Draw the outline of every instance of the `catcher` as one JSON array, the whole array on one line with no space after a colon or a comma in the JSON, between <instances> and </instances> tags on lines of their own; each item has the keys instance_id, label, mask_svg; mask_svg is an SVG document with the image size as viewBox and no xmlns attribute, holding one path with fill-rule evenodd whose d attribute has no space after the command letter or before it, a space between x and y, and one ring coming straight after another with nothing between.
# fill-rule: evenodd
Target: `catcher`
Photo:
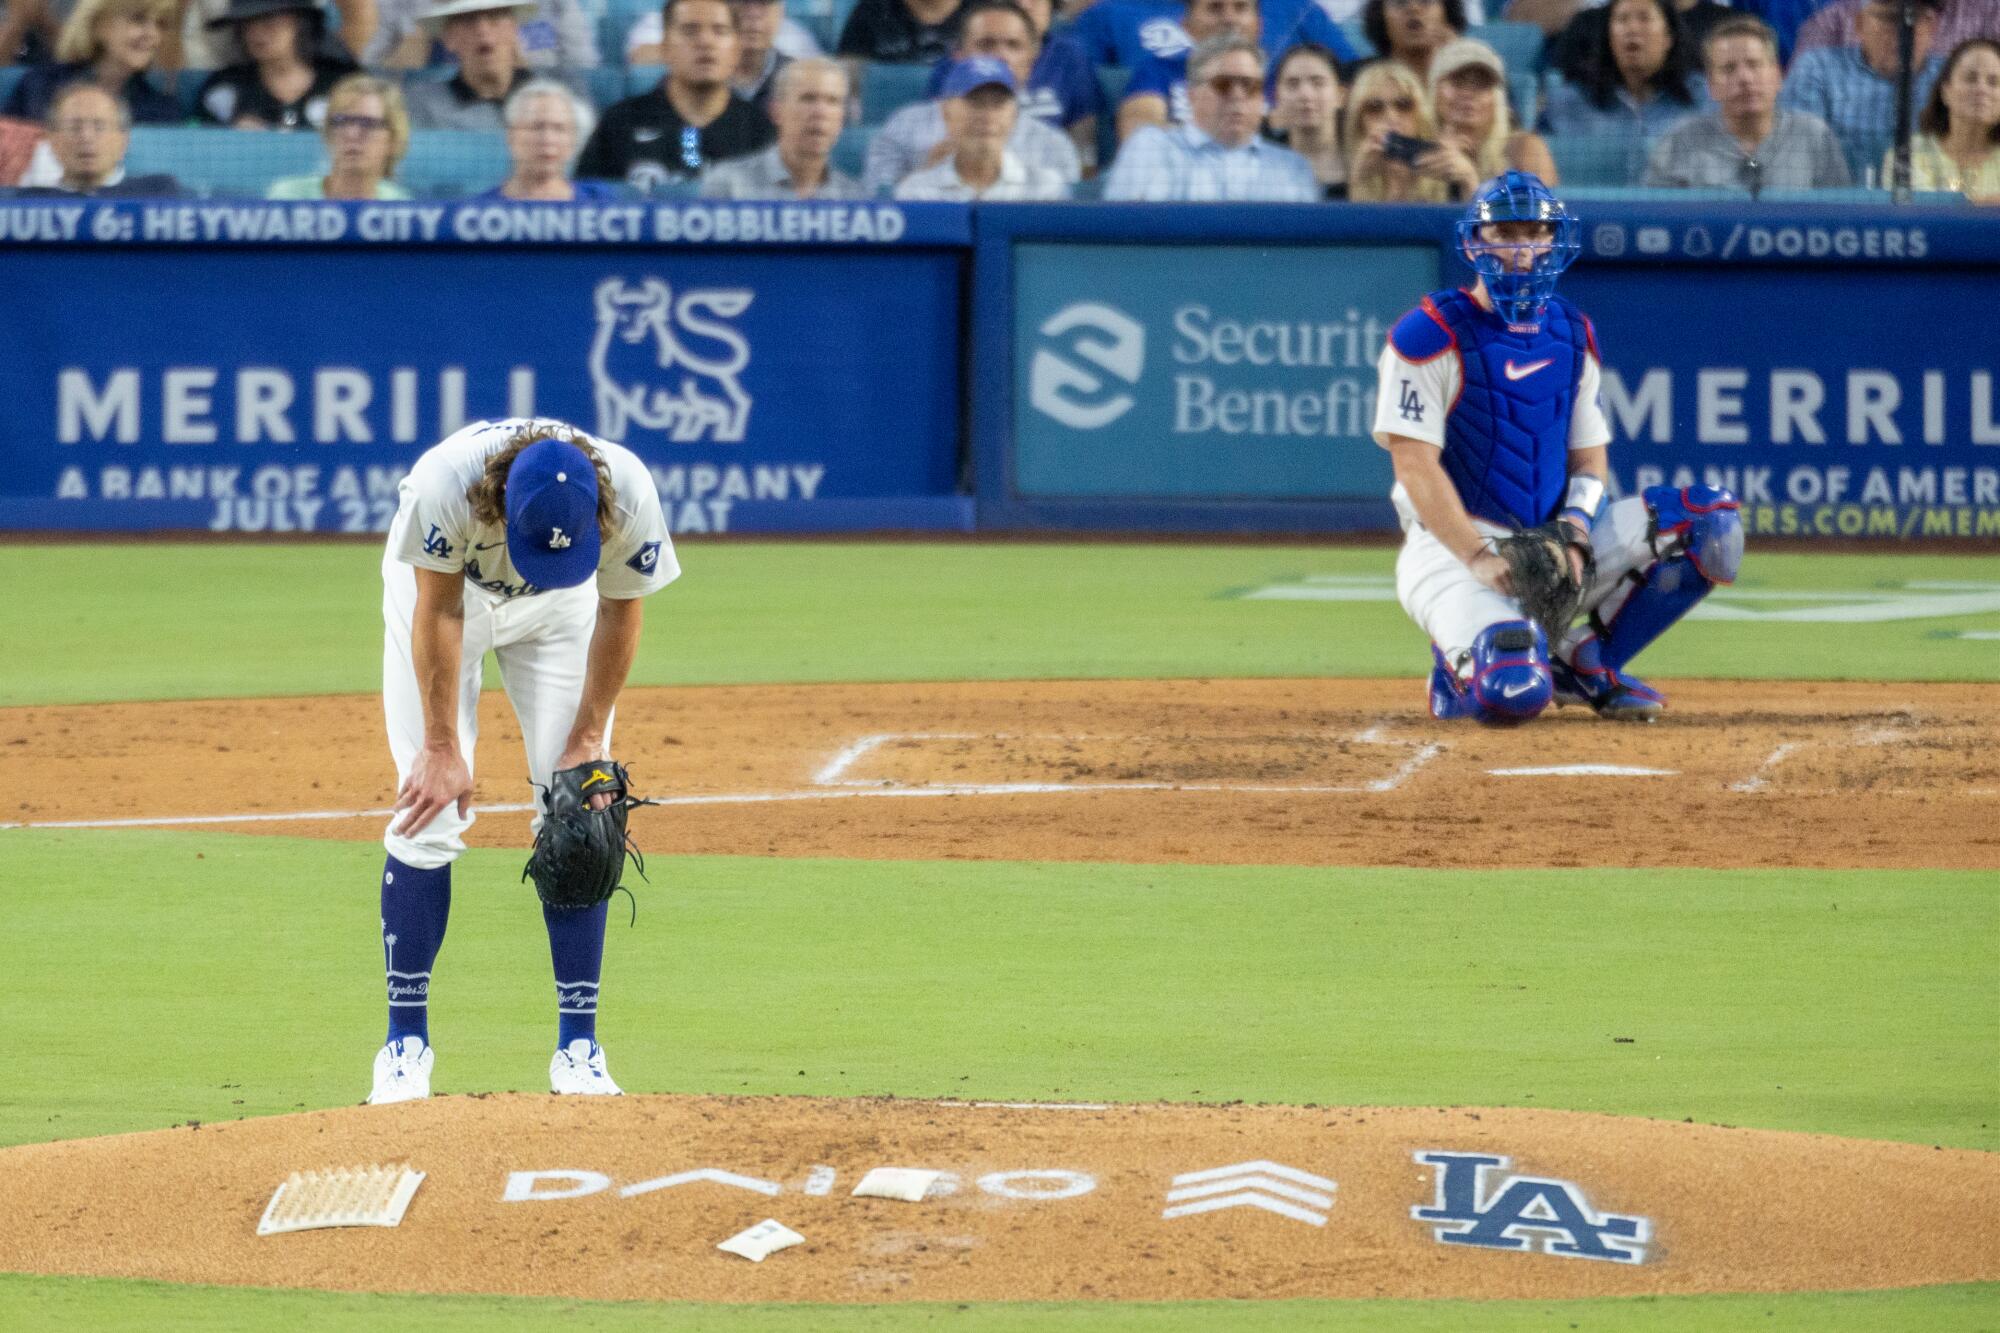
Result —
<instances>
[{"instance_id":1,"label":"catcher","mask_svg":"<svg viewBox=\"0 0 2000 1333\"><path fill-rule=\"evenodd\" d=\"M1432 715L1508 726L1532 719L1553 702L1589 706L1602 718L1651 722L1666 706L1662 694L1624 668L1717 584L1734 581L1744 546L1736 497L1721 489L1655 487L1607 506L1609 428L1599 401L1601 364L1590 322L1552 289L1579 251L1580 223L1535 175L1511 171L1482 185L1456 228L1458 246L1479 277L1472 289L1433 293L1393 327L1382 355L1373 438L1391 453L1397 481L1391 495L1406 535L1397 565L1397 599L1434 644L1428 699Z\"/></svg>"},{"instance_id":2,"label":"catcher","mask_svg":"<svg viewBox=\"0 0 2000 1333\"><path fill-rule=\"evenodd\" d=\"M373 1065L372 1105L427 1097L433 1066L426 1002L449 911L452 864L465 849L483 659L491 651L523 732L529 778L542 796L529 868L542 902L555 978L558 1031L549 1084L558 1094L617 1094L595 1031L608 898L618 885L626 854L625 814L634 802L623 767L609 761L613 711L638 647L644 598L674 580L679 570L651 474L632 452L550 419L510 419L469 425L421 455L403 481L382 564L385 631L384 708L400 785L388 830L380 905L388 994L388 1033Z\"/></svg>"}]
</instances>

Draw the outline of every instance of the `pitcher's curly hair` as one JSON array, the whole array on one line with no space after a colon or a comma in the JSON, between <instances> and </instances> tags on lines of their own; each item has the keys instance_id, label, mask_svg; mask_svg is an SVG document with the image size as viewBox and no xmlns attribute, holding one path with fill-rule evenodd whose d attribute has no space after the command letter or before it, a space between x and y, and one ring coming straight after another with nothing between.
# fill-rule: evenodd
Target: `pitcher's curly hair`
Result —
<instances>
[{"instance_id":1,"label":"pitcher's curly hair","mask_svg":"<svg viewBox=\"0 0 2000 1333\"><path fill-rule=\"evenodd\" d=\"M480 478L468 488L467 498L476 522L504 527L506 522L506 480L514 461L526 447L541 440L556 439L575 445L591 460L598 482L597 521L601 540L610 540L616 501L615 489L607 462L585 435L560 423L542 421L526 424L508 440L504 447L489 459Z\"/></svg>"}]
</instances>

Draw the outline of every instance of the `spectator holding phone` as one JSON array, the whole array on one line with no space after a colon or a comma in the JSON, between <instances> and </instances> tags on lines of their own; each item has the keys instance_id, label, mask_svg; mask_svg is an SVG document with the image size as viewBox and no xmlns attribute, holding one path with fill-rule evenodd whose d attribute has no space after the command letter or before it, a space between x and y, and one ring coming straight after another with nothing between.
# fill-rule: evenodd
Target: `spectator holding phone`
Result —
<instances>
[{"instance_id":1,"label":"spectator holding phone","mask_svg":"<svg viewBox=\"0 0 2000 1333\"><path fill-rule=\"evenodd\" d=\"M1444 203L1448 200L1447 188L1440 174L1419 172L1417 162L1428 159L1435 167L1439 146L1424 91L1415 74L1399 62L1384 60L1364 66L1350 93L1344 141L1345 154L1350 165L1349 200L1363 202Z\"/></svg>"},{"instance_id":2,"label":"spectator holding phone","mask_svg":"<svg viewBox=\"0 0 2000 1333\"><path fill-rule=\"evenodd\" d=\"M1558 184L1555 164L1546 143L1535 133L1514 129L1507 93L1503 61L1489 45L1475 39L1460 38L1443 46L1432 58L1430 91L1433 117L1438 127L1439 151L1427 162L1420 158L1417 169L1444 179L1452 200L1468 200L1482 181L1512 170L1532 173L1551 186Z\"/></svg>"},{"instance_id":3,"label":"spectator holding phone","mask_svg":"<svg viewBox=\"0 0 2000 1333\"><path fill-rule=\"evenodd\" d=\"M1339 114L1346 98L1334 53L1317 44L1305 43L1290 49L1276 65L1274 102L1267 119L1267 137L1306 158L1326 199L1343 199L1347 197L1348 165L1339 136Z\"/></svg>"}]
</instances>

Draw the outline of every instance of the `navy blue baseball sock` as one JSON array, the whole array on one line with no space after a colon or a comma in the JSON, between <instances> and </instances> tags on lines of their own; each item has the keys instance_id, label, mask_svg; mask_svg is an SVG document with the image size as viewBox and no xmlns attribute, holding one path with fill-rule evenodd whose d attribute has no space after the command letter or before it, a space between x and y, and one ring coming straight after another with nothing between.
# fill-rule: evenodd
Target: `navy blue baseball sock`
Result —
<instances>
[{"instance_id":1,"label":"navy blue baseball sock","mask_svg":"<svg viewBox=\"0 0 2000 1333\"><path fill-rule=\"evenodd\" d=\"M556 910L544 904L543 913L548 934L556 986L559 1026L558 1049L566 1048L574 1039L585 1038L595 1041L595 1027L608 901L586 909Z\"/></svg>"},{"instance_id":2,"label":"navy blue baseball sock","mask_svg":"<svg viewBox=\"0 0 2000 1333\"><path fill-rule=\"evenodd\" d=\"M381 885L381 914L388 996L388 1042L415 1035L429 1045L427 1008L431 971L444 937L450 905L450 864L430 870L410 867L392 855L387 857Z\"/></svg>"}]
</instances>

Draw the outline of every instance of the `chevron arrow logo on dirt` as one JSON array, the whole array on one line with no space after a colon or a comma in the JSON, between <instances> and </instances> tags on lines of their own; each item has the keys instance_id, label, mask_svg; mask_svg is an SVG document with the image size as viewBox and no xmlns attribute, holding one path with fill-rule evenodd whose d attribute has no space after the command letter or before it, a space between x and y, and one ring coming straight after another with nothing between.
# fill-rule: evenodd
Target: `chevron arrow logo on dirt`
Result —
<instances>
[{"instance_id":1,"label":"chevron arrow logo on dirt","mask_svg":"<svg viewBox=\"0 0 2000 1333\"><path fill-rule=\"evenodd\" d=\"M1315 1226L1325 1226L1337 1184L1332 1180L1264 1159L1177 1175L1172 1180L1162 1218L1168 1219L1238 1207L1254 1207Z\"/></svg>"}]
</instances>

